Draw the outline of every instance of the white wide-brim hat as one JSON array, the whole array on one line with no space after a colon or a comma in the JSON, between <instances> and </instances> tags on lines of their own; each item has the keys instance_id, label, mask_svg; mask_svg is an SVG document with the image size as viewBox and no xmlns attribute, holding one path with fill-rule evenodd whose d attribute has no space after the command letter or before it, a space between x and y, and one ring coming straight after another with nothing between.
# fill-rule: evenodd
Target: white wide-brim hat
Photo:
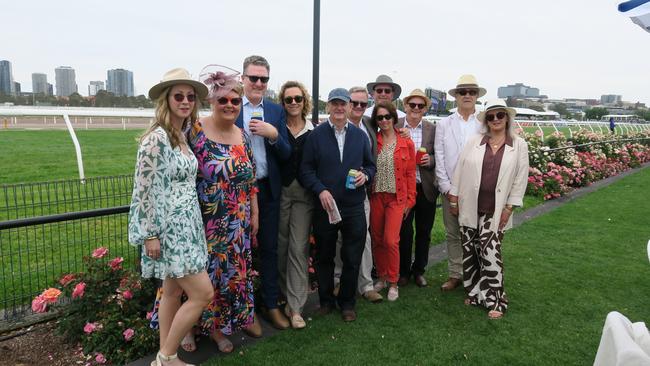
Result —
<instances>
[{"instance_id":1,"label":"white wide-brim hat","mask_svg":"<svg viewBox=\"0 0 650 366\"><path fill-rule=\"evenodd\" d=\"M488 101L484 110L478 114L477 118L481 123L485 123L485 119L486 113L492 110L500 109L504 109L508 113L510 122L514 122L516 114L516 110L514 108L508 107L503 99L495 99Z\"/></svg>"},{"instance_id":2,"label":"white wide-brim hat","mask_svg":"<svg viewBox=\"0 0 650 366\"><path fill-rule=\"evenodd\" d=\"M204 100L208 93L207 87L202 83L192 79L189 72L182 68L175 68L165 73L161 81L150 89L148 95L151 100L156 100L165 89L171 86L181 84L186 84L192 86L197 94L200 100Z\"/></svg>"},{"instance_id":3,"label":"white wide-brim hat","mask_svg":"<svg viewBox=\"0 0 650 366\"><path fill-rule=\"evenodd\" d=\"M478 99L486 94L486 89L479 86L475 76L470 74L466 74L461 76L458 81L456 87L449 90L448 92L451 96L456 97L456 91L459 89L478 89Z\"/></svg>"}]
</instances>

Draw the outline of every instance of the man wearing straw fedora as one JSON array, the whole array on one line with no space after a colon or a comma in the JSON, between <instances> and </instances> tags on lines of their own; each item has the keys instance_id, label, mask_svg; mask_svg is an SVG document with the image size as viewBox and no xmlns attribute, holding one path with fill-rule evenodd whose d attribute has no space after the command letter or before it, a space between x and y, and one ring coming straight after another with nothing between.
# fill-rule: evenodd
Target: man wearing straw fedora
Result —
<instances>
[{"instance_id":1,"label":"man wearing straw fedora","mask_svg":"<svg viewBox=\"0 0 650 366\"><path fill-rule=\"evenodd\" d=\"M462 75L459 79L456 87L447 92L456 99L457 111L453 114L439 121L436 126L434 150L435 150L435 171L439 190L443 195L443 217L446 233L448 257L448 279L441 287L441 291L450 291L462 284L462 247L460 237L460 229L457 216L451 215L450 207L457 207L457 203L450 203L448 196L451 188L451 180L460 154L468 140L479 134L481 124L477 119L475 106L478 98L486 94L486 90L479 86L474 75Z\"/></svg>"},{"instance_id":2,"label":"man wearing straw fedora","mask_svg":"<svg viewBox=\"0 0 650 366\"><path fill-rule=\"evenodd\" d=\"M384 101L390 103L397 99L401 93L401 87L388 76L382 74L377 77L375 82L371 82L367 84L367 90L372 96L375 103L376 104ZM406 114L398 109L397 112L399 123L403 123ZM367 108L364 115L370 118L374 107L372 107Z\"/></svg>"}]
</instances>

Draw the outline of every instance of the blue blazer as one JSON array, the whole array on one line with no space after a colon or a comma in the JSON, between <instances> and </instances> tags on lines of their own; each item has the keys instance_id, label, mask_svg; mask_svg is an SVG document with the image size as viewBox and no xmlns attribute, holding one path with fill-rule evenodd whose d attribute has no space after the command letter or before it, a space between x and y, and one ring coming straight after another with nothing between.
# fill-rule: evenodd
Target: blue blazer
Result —
<instances>
[{"instance_id":1,"label":"blue blazer","mask_svg":"<svg viewBox=\"0 0 650 366\"><path fill-rule=\"evenodd\" d=\"M279 105L273 102L269 99L265 98L263 103L264 115L264 121L273 125L278 131L278 140L272 145L267 138L264 139L268 169L268 177L271 189L271 193L274 200L279 200L282 187L282 182L280 170L280 163L289 159L291 152L291 147L288 141L286 122L286 115L284 109ZM236 125L240 128L244 129L243 116L243 110L237 118Z\"/></svg>"}]
</instances>

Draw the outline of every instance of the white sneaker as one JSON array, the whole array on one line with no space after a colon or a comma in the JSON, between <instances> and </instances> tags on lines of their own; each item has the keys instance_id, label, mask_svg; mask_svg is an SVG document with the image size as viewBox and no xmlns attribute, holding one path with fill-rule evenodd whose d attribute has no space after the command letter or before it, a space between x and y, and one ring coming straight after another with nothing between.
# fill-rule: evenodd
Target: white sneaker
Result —
<instances>
[{"instance_id":1,"label":"white sneaker","mask_svg":"<svg viewBox=\"0 0 650 366\"><path fill-rule=\"evenodd\" d=\"M398 291L398 287L394 286L391 286L388 291L387 297L388 301L393 301L397 300L399 296Z\"/></svg>"},{"instance_id":2,"label":"white sneaker","mask_svg":"<svg viewBox=\"0 0 650 366\"><path fill-rule=\"evenodd\" d=\"M385 281L379 281L375 283L373 287L376 292L380 292L381 291L387 287L387 285Z\"/></svg>"}]
</instances>

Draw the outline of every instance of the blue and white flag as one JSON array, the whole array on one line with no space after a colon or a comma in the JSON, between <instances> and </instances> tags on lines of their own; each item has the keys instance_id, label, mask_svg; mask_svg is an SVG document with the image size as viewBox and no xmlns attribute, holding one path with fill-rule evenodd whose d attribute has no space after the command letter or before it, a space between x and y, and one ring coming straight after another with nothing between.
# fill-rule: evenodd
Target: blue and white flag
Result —
<instances>
[{"instance_id":1,"label":"blue and white flag","mask_svg":"<svg viewBox=\"0 0 650 366\"><path fill-rule=\"evenodd\" d=\"M618 10L626 15L630 17L633 22L641 27L648 32L650 32L650 0L632 0L624 2L618 5Z\"/></svg>"}]
</instances>

